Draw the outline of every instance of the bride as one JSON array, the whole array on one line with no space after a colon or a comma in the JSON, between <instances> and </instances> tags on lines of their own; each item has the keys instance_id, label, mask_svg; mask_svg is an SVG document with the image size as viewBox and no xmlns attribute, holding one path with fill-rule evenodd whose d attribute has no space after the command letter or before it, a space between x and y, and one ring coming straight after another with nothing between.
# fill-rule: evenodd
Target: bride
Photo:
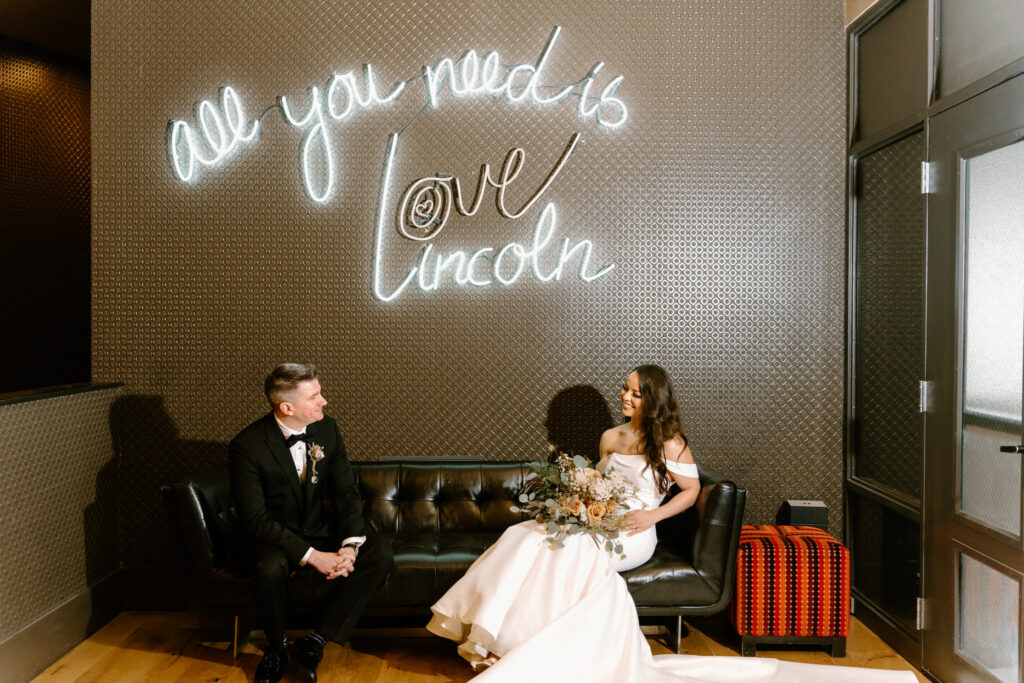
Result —
<instances>
[{"instance_id":1,"label":"bride","mask_svg":"<svg viewBox=\"0 0 1024 683\"><path fill-rule=\"evenodd\" d=\"M427 627L432 633L459 642L458 651L486 681L559 680L680 683L710 681L818 681L825 675L833 681L917 681L912 673L786 663L774 659L672 655L654 657L640 629L635 605L619 572L636 567L650 559L657 542L655 523L692 507L700 491L698 473L682 425L678 404L667 372L657 365L642 365L632 370L620 392L622 413L629 421L604 433L600 441L599 471L612 467L636 487L637 493L629 502L622 539L623 553L613 556L585 535L569 535L561 549L551 546L544 526L533 520L512 526L470 566L465 575L432 607L433 615ZM672 482L680 491L662 502Z\"/></svg>"}]
</instances>

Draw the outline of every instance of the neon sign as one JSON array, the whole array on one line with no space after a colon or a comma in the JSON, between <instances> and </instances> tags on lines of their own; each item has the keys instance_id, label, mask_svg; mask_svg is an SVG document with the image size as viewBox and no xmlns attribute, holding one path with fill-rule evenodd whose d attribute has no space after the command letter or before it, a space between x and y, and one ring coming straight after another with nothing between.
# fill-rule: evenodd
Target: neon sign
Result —
<instances>
[{"instance_id":1,"label":"neon sign","mask_svg":"<svg viewBox=\"0 0 1024 683\"><path fill-rule=\"evenodd\" d=\"M376 297L385 303L396 299L414 279L422 292L431 292L439 288L443 273L449 271L455 284L483 287L496 282L508 286L517 282L529 264L534 278L541 282L559 281L573 257L579 257L578 278L590 283L614 270L614 264L606 265L595 273L590 273L590 259L594 244L588 239L571 246L568 239L564 239L553 264L546 273L541 261L552 240L557 222L557 214L553 202L545 206L534 228L531 246L511 241L499 249L483 247L470 254L457 250L445 256L435 251L431 243L423 247L417 264L411 267L400 282L389 292L385 289L382 278L387 209L399 134L393 134L389 140L379 200L374 251L373 291ZM427 241L437 236L445 226L453 204L461 215L473 215L481 204L485 183L496 188L496 203L501 214L508 218L517 218L536 202L560 171L575 148L579 138L579 133L573 135L563 154L542 184L518 212L509 212L504 205L504 189L518 176L525 152L517 147L507 154L498 182L491 178L489 165L483 164L473 204L468 210L462 202L460 185L457 178L434 176L417 180L405 192L399 214L399 233L404 237L418 241ZM409 234L405 218L412 215L412 227L425 230L423 236ZM478 267L489 268L490 276L477 274ZM505 262L512 259L514 267L510 274ZM421 206L430 207L425 211L418 211ZM488 267L482 261L491 262Z\"/></svg>"},{"instance_id":2,"label":"neon sign","mask_svg":"<svg viewBox=\"0 0 1024 683\"><path fill-rule=\"evenodd\" d=\"M578 98L577 113L582 119L592 119L604 128L617 129L627 121L629 109L616 95L625 77L620 75L608 82L597 97L591 95L591 88L605 62L599 62L578 82L563 86L547 86L540 83L543 70L555 46L562 27L555 27L535 64L501 65L498 53L491 51L482 61L475 50L469 50L460 59L443 58L433 66L425 66L423 74L398 83L387 95L380 97L372 65L365 64L361 86L353 72L332 74L324 86L309 87L304 115L296 116L291 102L284 96L278 96L276 105L269 107L260 118L277 108L289 126L305 130L300 156L300 172L306 193L315 203L326 203L333 195L338 175L327 119L342 122L356 110L386 106L408 91L408 85L420 79L425 83L425 108L438 108L445 88L458 97L484 95L503 97L514 103L528 100L537 105L546 105L564 101L571 96ZM250 143L258 139L260 119L247 122L241 102L231 86L222 89L221 108L207 99L197 103L194 125L182 120L171 121L168 130L169 157L176 177L183 182L193 182L197 177L197 165L215 167L243 142ZM323 159L324 177L316 178L316 155ZM555 95L545 96L539 91L554 89Z\"/></svg>"},{"instance_id":3,"label":"neon sign","mask_svg":"<svg viewBox=\"0 0 1024 683\"><path fill-rule=\"evenodd\" d=\"M451 176L430 176L419 179L408 188L403 197L399 211L398 231L404 237L417 241L427 241L437 236L444 228L450 215L453 204L460 215L468 217L475 215L481 205L486 184L496 188L496 206L502 216L512 219L520 217L529 210L551 184L575 149L581 136L576 132L571 138L561 157L541 185L518 211L509 211L505 205L505 189L521 173L525 152L522 148L515 148L508 153L497 180L491 177L490 165L485 163L481 167L473 203L467 208L463 201L461 184L458 178Z\"/></svg>"},{"instance_id":4,"label":"neon sign","mask_svg":"<svg viewBox=\"0 0 1024 683\"><path fill-rule=\"evenodd\" d=\"M589 283L612 272L613 263L591 272L590 259L595 246L587 238L573 244L565 238L559 248L554 237L558 215L552 202L542 208L528 244L511 241L499 248L485 246L471 251L455 250L443 255L431 242L445 228L453 210L464 218L477 214L487 187L495 187L497 211L507 220L524 216L550 187L578 145L580 133L573 134L561 156L540 186L516 211L506 207L505 190L519 175L527 153L519 146L509 151L496 177L487 163L482 165L472 202L467 206L459 179L445 173L421 178L408 187L400 203L397 229L402 238L425 243L418 260L395 286L385 286L382 273L386 231L385 219L399 137L424 111L441 107L445 90L457 98L483 96L548 107L575 97L578 118L592 120L604 129L618 129L628 120L628 108L617 95L625 76L619 75L608 81L596 96L590 93L605 62L597 62L582 79L567 85L544 85L543 74L562 28L555 26L536 62L505 65L494 50L482 57L473 49L457 59L447 57L424 67L422 74L396 84L382 96L371 64L365 64L360 79L352 72L331 75L325 84L308 87L305 106L297 107L284 95L251 122L236 91L227 85L220 92L220 103L203 99L195 105L194 123L174 119L168 126L168 157L175 176L182 182L195 183L202 167L216 167L244 145L258 143L262 119L276 108L289 126L304 131L299 158L300 174L305 193L314 203L325 204L334 196L339 174L332 143L331 122L345 122L355 111L387 106L411 90L408 86L423 81L423 107L401 132L390 135L380 190L374 250L373 292L383 302L395 300L413 281L423 293L435 291L446 277L462 287L510 286L528 272L539 282L558 281L577 262L577 277Z\"/></svg>"},{"instance_id":5,"label":"neon sign","mask_svg":"<svg viewBox=\"0 0 1024 683\"><path fill-rule=\"evenodd\" d=\"M209 151L204 153L191 127L183 121L173 121L169 128L169 151L172 165L178 178L186 183L194 180L197 164L212 166L220 162L242 142L249 142L256 138L259 128L259 121L253 122L249 132L245 133L244 109L235 91L228 86L221 90L222 111L205 99L196 105L196 117ZM187 165L182 168L183 156Z\"/></svg>"}]
</instances>

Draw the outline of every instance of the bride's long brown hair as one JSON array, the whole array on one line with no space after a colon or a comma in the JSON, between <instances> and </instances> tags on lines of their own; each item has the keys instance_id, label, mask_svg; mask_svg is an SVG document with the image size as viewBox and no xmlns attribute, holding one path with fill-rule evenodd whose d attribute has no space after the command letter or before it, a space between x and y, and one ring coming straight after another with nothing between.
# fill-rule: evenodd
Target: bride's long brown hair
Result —
<instances>
[{"instance_id":1,"label":"bride's long brown hair","mask_svg":"<svg viewBox=\"0 0 1024 683\"><path fill-rule=\"evenodd\" d=\"M685 433L680 411L668 373L660 365L646 364L635 367L633 371L637 374L641 397L642 419L641 423L642 435L639 445L649 467L654 469L656 482L661 489L667 491L671 484L666 467L664 453L664 444L677 435L683 440L684 448L688 445L688 439Z\"/></svg>"}]
</instances>

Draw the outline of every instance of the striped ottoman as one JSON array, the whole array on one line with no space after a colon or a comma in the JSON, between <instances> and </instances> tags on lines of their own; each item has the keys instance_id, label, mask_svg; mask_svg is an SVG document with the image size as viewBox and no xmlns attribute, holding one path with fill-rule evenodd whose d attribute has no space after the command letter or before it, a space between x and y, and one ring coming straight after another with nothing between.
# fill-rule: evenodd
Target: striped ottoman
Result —
<instances>
[{"instance_id":1,"label":"striped ottoman","mask_svg":"<svg viewBox=\"0 0 1024 683\"><path fill-rule=\"evenodd\" d=\"M730 618L742 639L741 651L743 656L755 656L758 644L816 644L829 647L832 657L844 657L849 625L849 551L827 532L808 526L762 526L742 526L739 542L735 593L729 609Z\"/></svg>"}]
</instances>

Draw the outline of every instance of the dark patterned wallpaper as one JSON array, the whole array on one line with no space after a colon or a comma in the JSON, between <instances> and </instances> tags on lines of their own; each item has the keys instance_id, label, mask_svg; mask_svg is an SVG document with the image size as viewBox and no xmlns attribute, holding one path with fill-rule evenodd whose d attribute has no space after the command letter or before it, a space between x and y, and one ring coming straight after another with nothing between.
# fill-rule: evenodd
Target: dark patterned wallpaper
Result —
<instances>
[{"instance_id":1,"label":"dark patterned wallpaper","mask_svg":"<svg viewBox=\"0 0 1024 683\"><path fill-rule=\"evenodd\" d=\"M625 3L527 0L519 3L107 2L93 8L94 183L94 380L122 380L123 558L129 566L168 562L158 485L224 460L228 439L265 410L259 383L272 365L289 358L320 366L330 413L340 418L353 457L481 455L490 459L532 459L543 452L547 439L594 448L600 428L618 418L613 410L618 385L637 362L660 362L674 374L697 458L750 487L748 521L770 521L783 498L824 498L838 532L841 507L844 262L844 98L843 3L814 1ZM525 153L520 175L508 184L505 205L517 210L556 165L573 135L581 137L563 168L524 216L509 219L499 212L493 187L472 217L453 212L440 232L424 243L402 237L394 227L402 193L422 177L455 174L469 204L483 163L497 180L507 152L520 146ZM537 63L557 25L561 31L552 45L535 93L543 99L560 91L554 86L578 84L566 100L544 104L442 90L436 109L426 106L425 67L474 49L483 74L489 51L498 51L501 66ZM291 126L275 106L283 95L298 123L308 111L311 86L328 89L332 74L354 73L358 88L365 87L363 64L371 64L379 96L408 80L404 93L389 103L356 108L342 119ZM489 286L456 283L450 266L434 291L424 292L415 281L388 303L375 296L374 273L386 298L417 263L428 244L422 287L431 289L437 256L507 245L500 273L508 281L523 260L524 272L509 286L493 277L493 261L478 256L471 276ZM191 182L178 180L168 151L172 119L202 140L198 116L222 149L266 110L253 140L239 140L218 164L198 164ZM590 240L589 276L614 265L604 276L585 283L578 275L581 254L577 251L560 281L540 281L551 275L565 239L569 248ZM243 105L245 125L226 126L221 139L205 99L223 112L219 89L230 85ZM597 63L604 66L593 75L588 108L603 91L605 124L616 121L619 97L629 113L617 129L580 114L578 94ZM335 81L334 114L344 113L345 77ZM308 135L311 192L301 174L304 135ZM310 199L325 188L331 151L331 196L322 203ZM184 143L177 148L182 176L189 171ZM389 136L400 132L389 174ZM215 153L201 144L197 152L210 160Z\"/></svg>"},{"instance_id":2,"label":"dark patterned wallpaper","mask_svg":"<svg viewBox=\"0 0 1024 683\"><path fill-rule=\"evenodd\" d=\"M117 527L117 467L111 435L111 410L122 389L112 388L0 406L0 442L4 452L5 474L0 480L0 548L0 575L4 576L0 598L0 642L86 590L118 568Z\"/></svg>"}]
</instances>

